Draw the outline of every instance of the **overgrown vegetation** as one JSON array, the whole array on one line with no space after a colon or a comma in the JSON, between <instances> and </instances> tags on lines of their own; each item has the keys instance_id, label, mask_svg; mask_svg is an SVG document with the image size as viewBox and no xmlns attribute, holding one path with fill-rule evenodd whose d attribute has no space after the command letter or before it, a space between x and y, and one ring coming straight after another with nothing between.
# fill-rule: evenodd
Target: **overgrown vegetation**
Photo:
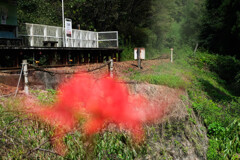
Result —
<instances>
[{"instance_id":1,"label":"overgrown vegetation","mask_svg":"<svg viewBox=\"0 0 240 160\"><path fill-rule=\"evenodd\" d=\"M239 81L237 81L238 72L240 61L232 57L228 56L212 55L205 52L198 52L194 57L191 49L178 51L177 60L172 64L164 64L160 66L156 66L155 73L148 75L137 73L131 78L141 81L143 81L154 84L168 85L170 87L184 88L187 89L191 104L195 112L203 119L204 123L208 129L208 136L210 139L208 153L208 159L237 159L233 157L239 157L240 149L240 137L239 133L240 129L240 121L239 117L240 111L239 105L240 107L239 87ZM189 86L180 87L181 82L188 82ZM170 78L175 76L174 80ZM234 84L235 88L232 87Z\"/></svg>"},{"instance_id":2,"label":"overgrown vegetation","mask_svg":"<svg viewBox=\"0 0 240 160\"><path fill-rule=\"evenodd\" d=\"M178 88L187 90L189 98L190 105L186 106L188 114L190 115L189 120L193 126L197 124L196 120L191 116L193 111L200 116L208 131L209 145L207 155L208 159L235 159L239 158L240 148L240 124L239 113L240 99L237 87L233 88L232 85L239 85L238 76L238 71L234 68L239 65L239 61L232 57L226 57L218 55L212 55L205 52L197 52L195 56L190 48L186 48L183 50L177 50L174 63L165 63L158 65L152 67L153 72L146 74L140 71L134 72L131 78L138 81L161 85L166 85L173 88ZM0 109L1 119L0 123L1 145L8 151L0 154L5 158L25 158L24 156L35 158L43 159L47 157L56 158L63 158L54 154L49 138L53 133L53 128L29 118L19 112L16 112L16 108L19 108L21 99L11 100L4 97L1 101ZM81 134L81 130L77 130L76 132L68 134L65 138L65 142L70 150L65 158L70 159L84 159L88 158L93 159L97 157L100 159L133 159L139 157L143 157L147 154L151 153L151 149L148 144L135 145L130 138L128 133L109 130L105 132L100 133L93 137L86 137ZM56 91L52 90L44 91L39 91L35 90L30 92L37 97L42 104L50 104L54 102ZM179 141L175 139L174 144L181 148L181 152L187 154L188 148L184 147ZM195 151L201 155L202 147L197 144L196 137L192 140L196 146ZM163 136L172 135L176 129L171 129L168 134ZM161 156L168 156L163 148ZM157 133L155 138L158 143L160 133ZM149 132L155 136L156 127L155 132ZM189 130L183 127L188 133ZM129 68L129 72L133 72ZM191 133L191 136L196 135Z\"/></svg>"},{"instance_id":3,"label":"overgrown vegetation","mask_svg":"<svg viewBox=\"0 0 240 160\"><path fill-rule=\"evenodd\" d=\"M74 28L80 23L81 29L102 31L109 30L119 30L120 45L124 50L121 56L123 60L133 59L133 47L146 47L148 59L159 56L160 52L165 53L165 48L175 48L174 64L166 63L153 67L153 72L147 74L135 71L131 78L137 81L183 89L187 90L191 105L186 107L190 115L193 109L202 119L208 131L209 143L207 159L239 159L240 149L240 121L239 117L240 111L240 63L239 59L240 25L239 0L220 0L216 1L210 0L174 0L170 1L164 0L144 0L140 1L128 0L88 0L70 0L65 2L65 16L72 19ZM49 138L52 134L53 129L34 120L30 120L20 112L16 112L15 107L21 105L19 100L10 100L5 98L0 100L0 133L1 137L0 146L5 146L0 152L4 159L16 159L29 157L33 159L63 158L53 153ZM65 159L84 159L88 158L111 159L133 159L146 153L147 143L140 146L135 146L125 133L107 131L90 138L76 132L70 134L64 139L70 150ZM34 1L18 0L18 15L19 25L26 22L61 26L61 1L45 0ZM38 91L31 91L39 100L42 104L54 103L55 91L50 90L46 92ZM201 50L194 55L192 49L197 43L211 52L222 54L223 55L210 54ZM188 148L183 148L179 142L175 139L174 146L181 146L183 153L187 152ZM167 152L163 148L160 154L165 156ZM169 132L174 132L175 127L169 127ZM190 119L191 123L196 124L196 119ZM195 141L197 151L200 148ZM184 45L192 46L190 48Z\"/></svg>"},{"instance_id":4,"label":"overgrown vegetation","mask_svg":"<svg viewBox=\"0 0 240 160\"><path fill-rule=\"evenodd\" d=\"M6 159L96 159L94 158L103 159L133 159L140 156L146 152L146 144L136 144L132 139L129 133L123 131L119 132L114 129L102 132L90 137L83 135L80 127L75 131L67 135L64 139L64 141L68 148L68 153L63 157L55 152L51 143L51 138L54 133L54 129L46 124L31 116L22 111L21 108L27 104L22 104L24 98L16 98L13 100L9 98L2 98L0 101L0 144L1 148L0 153L1 158ZM52 90L43 91L37 90L31 90L31 93L38 99L41 104L52 104L55 100L56 91Z\"/></svg>"}]
</instances>

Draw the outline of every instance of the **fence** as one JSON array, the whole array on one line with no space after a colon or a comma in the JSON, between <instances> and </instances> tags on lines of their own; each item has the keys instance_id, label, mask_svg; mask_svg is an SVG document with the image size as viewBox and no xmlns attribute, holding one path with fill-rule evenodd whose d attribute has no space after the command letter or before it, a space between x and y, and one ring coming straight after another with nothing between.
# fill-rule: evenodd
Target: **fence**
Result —
<instances>
[{"instance_id":1,"label":"fence","mask_svg":"<svg viewBox=\"0 0 240 160\"><path fill-rule=\"evenodd\" d=\"M72 37L66 39L66 47L90 48L118 48L118 31L98 32L79 30L73 29L72 32ZM57 43L57 47L63 47L63 31L62 27L50 26L47 25L33 24L26 23L26 24L20 27L19 28L19 36L23 38L23 43L28 46L35 47L43 47L43 41L56 41Z\"/></svg>"}]
</instances>

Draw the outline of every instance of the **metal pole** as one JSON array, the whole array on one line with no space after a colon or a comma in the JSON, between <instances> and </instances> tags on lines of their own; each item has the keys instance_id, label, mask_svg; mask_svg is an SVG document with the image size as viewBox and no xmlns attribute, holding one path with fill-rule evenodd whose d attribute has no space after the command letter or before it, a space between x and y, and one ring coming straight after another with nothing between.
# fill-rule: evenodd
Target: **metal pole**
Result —
<instances>
[{"instance_id":1,"label":"metal pole","mask_svg":"<svg viewBox=\"0 0 240 160\"><path fill-rule=\"evenodd\" d=\"M65 30L64 25L64 0L62 0L62 21L63 25L61 26L63 26L62 31L63 45L64 48L65 46L65 35L64 28Z\"/></svg>"},{"instance_id":2,"label":"metal pole","mask_svg":"<svg viewBox=\"0 0 240 160\"><path fill-rule=\"evenodd\" d=\"M28 66L27 60L23 60L23 64L22 62L23 66L24 80L25 83L24 88L24 92L28 95L29 94L28 83L28 68L27 64Z\"/></svg>"},{"instance_id":3,"label":"metal pole","mask_svg":"<svg viewBox=\"0 0 240 160\"><path fill-rule=\"evenodd\" d=\"M173 50L175 49L171 48L171 63L173 63Z\"/></svg>"},{"instance_id":4,"label":"metal pole","mask_svg":"<svg viewBox=\"0 0 240 160\"><path fill-rule=\"evenodd\" d=\"M140 48L137 49L137 54L138 64L138 68L141 69L141 61L140 52Z\"/></svg>"}]
</instances>

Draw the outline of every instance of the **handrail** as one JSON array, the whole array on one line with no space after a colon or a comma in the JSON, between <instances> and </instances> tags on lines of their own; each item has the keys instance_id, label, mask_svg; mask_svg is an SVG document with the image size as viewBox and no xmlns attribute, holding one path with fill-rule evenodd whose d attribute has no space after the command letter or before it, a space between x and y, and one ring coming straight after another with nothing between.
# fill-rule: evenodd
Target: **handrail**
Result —
<instances>
[{"instance_id":1,"label":"handrail","mask_svg":"<svg viewBox=\"0 0 240 160\"><path fill-rule=\"evenodd\" d=\"M110 31L98 32L82 30L73 29L72 32L72 37L67 39L66 43L66 47L93 48L118 48L118 31ZM21 29L19 35L25 39L26 45L33 47L35 46L38 47L43 47L43 41L47 41L51 40L58 41L57 47L62 47L63 45L63 38L62 27L52 26L37 24L26 23L23 29L24 32L21 33Z\"/></svg>"}]
</instances>

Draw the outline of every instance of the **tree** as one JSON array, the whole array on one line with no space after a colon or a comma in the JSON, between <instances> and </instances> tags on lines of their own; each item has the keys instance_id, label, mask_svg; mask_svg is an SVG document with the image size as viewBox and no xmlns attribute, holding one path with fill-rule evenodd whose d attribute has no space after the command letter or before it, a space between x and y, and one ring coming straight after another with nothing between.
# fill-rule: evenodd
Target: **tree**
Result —
<instances>
[{"instance_id":1,"label":"tree","mask_svg":"<svg viewBox=\"0 0 240 160\"><path fill-rule=\"evenodd\" d=\"M213 52L222 54L227 55L235 55L239 57L240 57L240 10L239 12L240 5L240 1L238 0L207 0L207 5L206 3L207 10L201 34L202 45L206 48Z\"/></svg>"}]
</instances>

